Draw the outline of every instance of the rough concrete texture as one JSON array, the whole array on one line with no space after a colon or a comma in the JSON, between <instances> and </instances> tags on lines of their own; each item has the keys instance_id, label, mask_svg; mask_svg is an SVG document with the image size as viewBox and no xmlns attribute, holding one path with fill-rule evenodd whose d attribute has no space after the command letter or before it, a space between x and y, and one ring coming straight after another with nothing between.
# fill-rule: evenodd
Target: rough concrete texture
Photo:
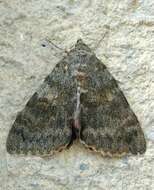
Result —
<instances>
[{"instance_id":1,"label":"rough concrete texture","mask_svg":"<svg viewBox=\"0 0 154 190\"><path fill-rule=\"evenodd\" d=\"M154 92L154 0L64 0L1 0L0 3L0 189L5 190L87 190L154 190L154 100L153 96ZM124 92L131 106L140 120L147 142L147 150L145 154L140 156L127 156L119 159L111 158L104 158L87 150L79 144L75 144L68 150L55 155L50 158L43 158L28 156L12 156L7 153L5 147L6 138L18 111L22 109L29 98L36 90L42 82L44 78L53 68L57 62L62 58L64 51L56 48L50 43L45 42L47 38L63 49L68 49L74 45L76 40L80 37L94 50L96 54L106 65L119 82L120 87ZM42 43L45 43L46 47L42 47Z\"/></svg>"}]
</instances>

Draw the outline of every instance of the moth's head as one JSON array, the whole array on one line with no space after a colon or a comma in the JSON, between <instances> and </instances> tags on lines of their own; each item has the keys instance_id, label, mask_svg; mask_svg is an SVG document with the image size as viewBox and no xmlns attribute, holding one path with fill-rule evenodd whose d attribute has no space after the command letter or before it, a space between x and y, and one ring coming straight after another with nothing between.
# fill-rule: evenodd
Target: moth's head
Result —
<instances>
[{"instance_id":1,"label":"moth's head","mask_svg":"<svg viewBox=\"0 0 154 190\"><path fill-rule=\"evenodd\" d=\"M78 50L82 50L86 51L91 52L91 49L85 44L81 38L79 39L78 39L75 45L75 49Z\"/></svg>"}]
</instances>

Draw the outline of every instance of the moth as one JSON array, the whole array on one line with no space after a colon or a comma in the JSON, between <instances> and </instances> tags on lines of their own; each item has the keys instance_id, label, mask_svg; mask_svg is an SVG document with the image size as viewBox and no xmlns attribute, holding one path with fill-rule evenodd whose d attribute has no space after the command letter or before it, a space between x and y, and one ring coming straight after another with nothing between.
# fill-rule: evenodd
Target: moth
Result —
<instances>
[{"instance_id":1,"label":"moth","mask_svg":"<svg viewBox=\"0 0 154 190\"><path fill-rule=\"evenodd\" d=\"M49 155L62 150L71 146L74 140L78 140L86 147L94 151L99 152L103 155L111 156L122 155L127 153L138 154L143 154L146 150L146 141L138 120L136 116L130 107L123 93L118 86L117 82L106 67L83 41L79 39L72 50L60 61L57 64L53 70L45 79L43 83L38 90L33 95L27 103L22 111L18 113L14 123L9 133L6 144L7 151L11 154L26 154L30 153L34 155Z\"/></svg>"}]
</instances>

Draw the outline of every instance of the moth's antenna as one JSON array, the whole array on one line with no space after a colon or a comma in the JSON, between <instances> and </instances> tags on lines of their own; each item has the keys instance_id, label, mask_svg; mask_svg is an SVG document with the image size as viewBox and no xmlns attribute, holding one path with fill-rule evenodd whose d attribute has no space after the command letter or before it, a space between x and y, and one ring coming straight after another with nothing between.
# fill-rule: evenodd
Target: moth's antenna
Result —
<instances>
[{"instance_id":1,"label":"moth's antenna","mask_svg":"<svg viewBox=\"0 0 154 190\"><path fill-rule=\"evenodd\" d=\"M64 49L58 46L54 43L53 43L51 39L47 38L44 40L49 43L47 44L49 44L60 50L65 51ZM44 45L43 43L42 46Z\"/></svg>"},{"instance_id":2,"label":"moth's antenna","mask_svg":"<svg viewBox=\"0 0 154 190\"><path fill-rule=\"evenodd\" d=\"M95 47L91 50L95 51L96 51L96 50L101 43L102 41L106 36L108 32L107 30L98 41L95 45Z\"/></svg>"},{"instance_id":3,"label":"moth's antenna","mask_svg":"<svg viewBox=\"0 0 154 190\"><path fill-rule=\"evenodd\" d=\"M57 50L58 49L64 53L68 54L69 51L66 49L64 49L55 44L51 39L47 38L45 40L50 46L51 47L53 48L54 46ZM46 47L45 43L42 43L42 46L45 47ZM70 51L74 46L73 44L70 49L69 47Z\"/></svg>"}]
</instances>

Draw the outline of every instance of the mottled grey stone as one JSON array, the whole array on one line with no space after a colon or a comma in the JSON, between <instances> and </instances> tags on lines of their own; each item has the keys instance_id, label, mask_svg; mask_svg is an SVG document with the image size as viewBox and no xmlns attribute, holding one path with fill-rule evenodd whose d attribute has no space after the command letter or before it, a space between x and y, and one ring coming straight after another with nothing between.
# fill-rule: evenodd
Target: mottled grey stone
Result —
<instances>
[{"instance_id":1,"label":"mottled grey stone","mask_svg":"<svg viewBox=\"0 0 154 190\"><path fill-rule=\"evenodd\" d=\"M154 103L153 99L154 89L154 57L153 53L154 49L154 14L153 16L154 5L154 1L135 1L137 0L113 1L104 0L92 1L88 0L82 1L56 1L40 0L36 1L32 0L26 1L16 0L2 0L0 5L0 102L0 188L10 190L40 190L63 190L81 189L90 190L138 190L151 190L154 185L154 141L152 129L154 126L153 114L154 116ZM63 49L67 49L73 45L80 36L94 51L99 59L103 61L119 82L120 87L124 92L130 104L140 121L146 137L147 143L147 150L144 155L117 159L107 159L88 151L78 144L73 146L65 152L62 152L50 158L43 159L35 157L10 156L6 153L5 146L7 135L18 111L20 111L31 96L42 82L44 78L61 58L64 52L55 48L49 44L45 47L41 46L42 42L47 38ZM79 166L83 163L87 164L88 169L81 171Z\"/></svg>"}]
</instances>

